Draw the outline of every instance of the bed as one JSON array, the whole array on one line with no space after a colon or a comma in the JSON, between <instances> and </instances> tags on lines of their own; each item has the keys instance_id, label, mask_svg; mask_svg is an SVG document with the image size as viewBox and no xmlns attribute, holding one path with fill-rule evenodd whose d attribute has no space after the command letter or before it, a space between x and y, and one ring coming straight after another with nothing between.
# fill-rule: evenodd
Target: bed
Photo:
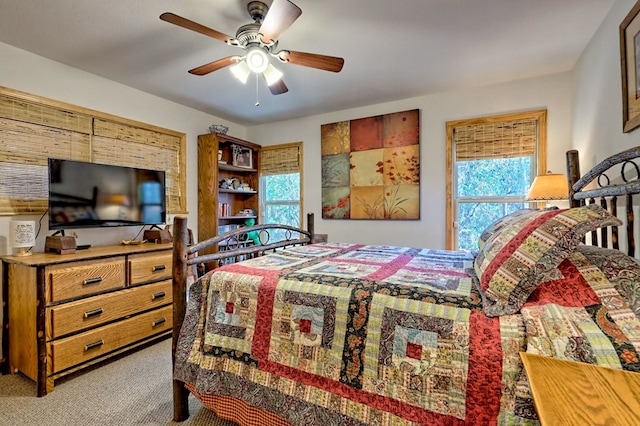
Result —
<instances>
[{"instance_id":1,"label":"bed","mask_svg":"<svg viewBox=\"0 0 640 426\"><path fill-rule=\"evenodd\" d=\"M187 419L189 393L219 415L243 425L396 425L539 424L520 355L521 351L640 372L640 266L634 258L633 227L633 208L627 208L625 225L616 217L619 204L632 206L632 195L640 192L637 178L628 179L629 170L639 171L632 160L640 155L640 147L614 154L581 177L577 151L567 152L567 171L570 183L571 208L551 210L524 209L507 216L488 227L479 239L477 253L350 243L314 243L313 216L309 216L307 231L279 225L263 225L234 231L190 246L185 217L174 218L174 421ZM209 271L186 288L192 267L204 263ZM259 232L259 244L246 244L248 231Z\"/></svg>"}]
</instances>

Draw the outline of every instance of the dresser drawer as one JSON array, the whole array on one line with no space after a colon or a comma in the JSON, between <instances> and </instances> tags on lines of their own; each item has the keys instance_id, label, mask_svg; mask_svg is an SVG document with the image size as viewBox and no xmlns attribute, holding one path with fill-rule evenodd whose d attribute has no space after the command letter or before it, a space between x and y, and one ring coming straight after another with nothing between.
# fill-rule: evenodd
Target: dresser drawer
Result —
<instances>
[{"instance_id":1,"label":"dresser drawer","mask_svg":"<svg viewBox=\"0 0 640 426\"><path fill-rule=\"evenodd\" d=\"M132 255L128 257L129 271L130 277L128 282L132 285L167 278L171 278L172 266L172 252L168 251L167 252Z\"/></svg>"},{"instance_id":2,"label":"dresser drawer","mask_svg":"<svg viewBox=\"0 0 640 426\"><path fill-rule=\"evenodd\" d=\"M133 314L165 305L172 302L172 283L170 279L162 282L132 288L58 305L47 309L47 317L48 329L47 340L58 338L65 335L101 325Z\"/></svg>"},{"instance_id":3,"label":"dresser drawer","mask_svg":"<svg viewBox=\"0 0 640 426\"><path fill-rule=\"evenodd\" d=\"M135 316L130 318L79 334L50 342L48 347L52 364L52 374L84 362L145 338L172 329L172 306L170 305L162 308Z\"/></svg>"},{"instance_id":4,"label":"dresser drawer","mask_svg":"<svg viewBox=\"0 0 640 426\"><path fill-rule=\"evenodd\" d=\"M49 291L47 303L71 299L125 286L125 257L116 257L102 260L98 259L89 261L52 265L45 267L45 274Z\"/></svg>"}]
</instances>

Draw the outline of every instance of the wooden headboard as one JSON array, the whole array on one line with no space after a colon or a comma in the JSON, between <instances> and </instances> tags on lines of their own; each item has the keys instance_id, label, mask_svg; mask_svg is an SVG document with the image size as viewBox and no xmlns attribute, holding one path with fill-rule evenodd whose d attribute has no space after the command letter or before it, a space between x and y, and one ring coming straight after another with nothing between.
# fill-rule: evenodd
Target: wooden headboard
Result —
<instances>
[{"instance_id":1,"label":"wooden headboard","mask_svg":"<svg viewBox=\"0 0 640 426\"><path fill-rule=\"evenodd\" d=\"M579 155L577 150L571 150L567 152L567 175L569 183L569 192L570 206L575 207L587 204L597 203L624 222L623 227L615 227L605 228L592 232L590 236L590 244L626 251L629 256L635 257L636 237L636 230L634 226L634 195L640 194L640 168L633 159L640 157L640 147L635 147L610 156L582 175L580 173ZM621 244L620 236L624 236Z\"/></svg>"}]
</instances>

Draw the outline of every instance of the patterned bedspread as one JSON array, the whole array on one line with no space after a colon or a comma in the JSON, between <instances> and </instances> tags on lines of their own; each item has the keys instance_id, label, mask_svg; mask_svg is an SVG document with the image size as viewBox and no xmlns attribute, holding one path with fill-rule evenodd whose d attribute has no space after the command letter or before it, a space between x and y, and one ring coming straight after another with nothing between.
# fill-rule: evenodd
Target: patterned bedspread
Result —
<instances>
[{"instance_id":1,"label":"patterned bedspread","mask_svg":"<svg viewBox=\"0 0 640 426\"><path fill-rule=\"evenodd\" d=\"M543 353L556 349L566 358L594 362L605 356L615 368L638 369L640 322L624 303L613 296L616 288L594 275L580 273L580 258L565 261L559 268L559 276L537 290L520 314L490 318L483 314L471 253L396 247L327 243L291 248L284 251L220 268L197 281L191 288L189 303L176 354L175 378L193 386L198 393L226 395L242 399L259 408L279 414L293 425L375 425L538 424L519 356L520 351Z\"/></svg>"}]
</instances>

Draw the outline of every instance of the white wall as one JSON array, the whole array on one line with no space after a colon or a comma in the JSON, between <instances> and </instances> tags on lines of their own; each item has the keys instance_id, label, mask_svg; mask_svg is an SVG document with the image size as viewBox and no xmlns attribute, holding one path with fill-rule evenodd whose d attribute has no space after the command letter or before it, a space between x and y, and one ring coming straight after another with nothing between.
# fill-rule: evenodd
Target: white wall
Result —
<instances>
[{"instance_id":1,"label":"white wall","mask_svg":"<svg viewBox=\"0 0 640 426\"><path fill-rule=\"evenodd\" d=\"M0 86L25 92L138 121L185 133L187 145L187 203L190 227L197 231L197 135L207 133L209 124L218 123L228 125L232 134L241 138L245 136L245 128L234 123L230 123L218 118L148 94L114 82L44 58L5 44L0 43ZM132 239L138 231L138 227L111 228L109 232L85 229L77 230L79 244L103 245L117 243L124 239ZM9 222L13 217L0 216L0 254L8 254L12 252L7 245ZM49 233L45 216L42 230L33 251L44 251L44 239ZM40 220L39 216L18 216L19 220Z\"/></svg>"},{"instance_id":2,"label":"white wall","mask_svg":"<svg viewBox=\"0 0 640 426\"><path fill-rule=\"evenodd\" d=\"M443 249L445 245L446 191L445 187L446 171L445 157L446 143L446 122L452 120L546 108L548 112L548 169L554 172L565 172L565 151L570 148L571 134L571 89L570 72L550 76L507 83L499 85L419 97L354 109L252 127L247 130L247 138L263 145L302 141L304 156L304 211L315 213L316 232L328 233L330 241L358 242L372 244L389 244ZM321 168L320 125L330 123L417 108L421 110L421 220L415 221L323 220L321 216Z\"/></svg>"},{"instance_id":3,"label":"white wall","mask_svg":"<svg viewBox=\"0 0 640 426\"><path fill-rule=\"evenodd\" d=\"M593 38L574 69L572 95L574 107L573 112L572 147L580 152L581 170L585 172L599 162L611 155L640 144L640 128L625 134L622 130L622 98L619 35L619 25L635 4L636 0L620 0L615 3L610 12Z\"/></svg>"},{"instance_id":4,"label":"white wall","mask_svg":"<svg viewBox=\"0 0 640 426\"><path fill-rule=\"evenodd\" d=\"M209 125L215 123L228 124L231 133L244 138L245 128L233 123L226 122L216 117L159 98L105 79L24 51L0 42L0 86L21 91L91 109L185 133L187 148L187 198L188 220L190 225L197 233L197 135L206 133ZM124 239L132 239L138 231L138 227L111 228L109 231L83 229L77 230L79 244L105 245L118 243ZM7 245L9 225L9 221L14 218L22 220L39 220L41 216L26 216L0 216L0 254L12 254L12 249ZM33 251L44 251L45 236L49 234L46 216ZM0 319L2 316L2 305L0 305Z\"/></svg>"},{"instance_id":5,"label":"white wall","mask_svg":"<svg viewBox=\"0 0 640 426\"><path fill-rule=\"evenodd\" d=\"M187 196L190 225L197 232L197 134L205 133L210 123L217 122L229 125L231 134L265 145L304 141L305 175L304 190L305 212L316 212L316 231L329 234L330 240L357 241L368 243L382 243L435 248L443 248L445 243L445 123L449 120L543 108L548 108L549 170L564 172L564 152L570 146L571 88L570 74L566 73L469 90L438 94L248 128L202 113L96 76L0 43L0 85L76 105L187 133ZM320 168L320 128L322 124L416 108L421 109L421 221L390 221L322 220L320 216L321 207ZM78 230L78 244L109 244L132 238L137 230L132 228L120 228L108 233L91 230ZM0 253L9 253L6 243L9 217L0 217ZM44 247L44 237L49 234L45 225L34 250L41 251ZM39 220L38 216L20 216L26 220Z\"/></svg>"}]
</instances>

